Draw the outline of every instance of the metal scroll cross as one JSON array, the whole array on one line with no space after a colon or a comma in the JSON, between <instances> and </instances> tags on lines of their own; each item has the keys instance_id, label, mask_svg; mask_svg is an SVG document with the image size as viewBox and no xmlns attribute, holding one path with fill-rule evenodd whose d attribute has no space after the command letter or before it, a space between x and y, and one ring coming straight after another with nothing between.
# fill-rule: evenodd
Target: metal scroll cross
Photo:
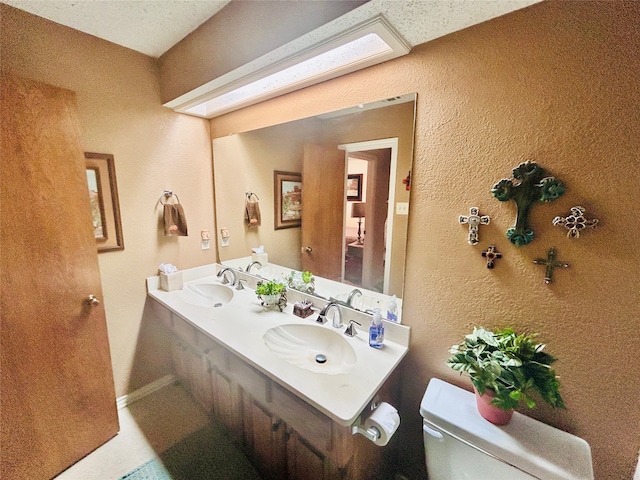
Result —
<instances>
[{"instance_id":1,"label":"metal scroll cross","mask_svg":"<svg viewBox=\"0 0 640 480\"><path fill-rule=\"evenodd\" d=\"M570 264L556 260L556 254L555 249L556 248L552 247L548 250L547 259L543 259L539 258L534 260L533 262L538 265L546 265L546 274L544 279L544 283L548 284L552 283L552 276L554 268L559 267L568 268Z\"/></svg>"},{"instance_id":2,"label":"metal scroll cross","mask_svg":"<svg viewBox=\"0 0 640 480\"><path fill-rule=\"evenodd\" d=\"M563 226L569 230L567 236L570 238L579 238L581 230L588 228L595 228L600 220L596 219L587 219L585 216L586 210L580 206L575 206L571 208L571 213L565 217L556 216L552 221L553 225L558 225Z\"/></svg>"},{"instance_id":3,"label":"metal scroll cross","mask_svg":"<svg viewBox=\"0 0 640 480\"><path fill-rule=\"evenodd\" d=\"M471 207L469 216L459 215L459 224L469 224L468 244L475 245L479 242L478 237L478 229L479 225L488 225L490 222L490 216L480 216L478 207Z\"/></svg>"},{"instance_id":4,"label":"metal scroll cross","mask_svg":"<svg viewBox=\"0 0 640 480\"><path fill-rule=\"evenodd\" d=\"M496 246L492 245L487 248L487 250L482 252L482 256L486 258L487 260L487 268L491 268L490 269L494 268L494 264L495 260L501 258L502 254L498 252L497 253Z\"/></svg>"}]
</instances>

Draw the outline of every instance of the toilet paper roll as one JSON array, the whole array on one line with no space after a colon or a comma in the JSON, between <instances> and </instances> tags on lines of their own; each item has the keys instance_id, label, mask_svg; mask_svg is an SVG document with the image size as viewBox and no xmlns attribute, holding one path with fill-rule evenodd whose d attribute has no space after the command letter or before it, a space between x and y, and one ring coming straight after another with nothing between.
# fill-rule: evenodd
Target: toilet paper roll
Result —
<instances>
[{"instance_id":1,"label":"toilet paper roll","mask_svg":"<svg viewBox=\"0 0 640 480\"><path fill-rule=\"evenodd\" d=\"M400 417L395 407L383 401L364 422L364 427L367 429L374 427L380 432L380 437L374 443L380 446L385 446L397 429L400 424Z\"/></svg>"}]
</instances>

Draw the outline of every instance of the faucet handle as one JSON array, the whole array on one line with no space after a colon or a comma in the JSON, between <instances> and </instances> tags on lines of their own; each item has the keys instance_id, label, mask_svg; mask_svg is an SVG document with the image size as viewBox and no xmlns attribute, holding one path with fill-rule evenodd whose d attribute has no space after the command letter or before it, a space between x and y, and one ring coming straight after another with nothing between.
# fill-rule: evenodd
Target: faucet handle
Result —
<instances>
[{"instance_id":1,"label":"faucet handle","mask_svg":"<svg viewBox=\"0 0 640 480\"><path fill-rule=\"evenodd\" d=\"M324 314L321 312L318 316L315 323L324 324L328 321L327 320Z\"/></svg>"},{"instance_id":2,"label":"faucet handle","mask_svg":"<svg viewBox=\"0 0 640 480\"><path fill-rule=\"evenodd\" d=\"M243 283L246 283L246 280L244 279L239 279L237 282L236 286L236 290L244 290L245 287L244 287Z\"/></svg>"},{"instance_id":3,"label":"faucet handle","mask_svg":"<svg viewBox=\"0 0 640 480\"><path fill-rule=\"evenodd\" d=\"M350 320L347 328L344 333L346 335L350 337L353 337L357 335L357 330L354 325L355 324L359 326L361 326L362 325L358 322L354 320Z\"/></svg>"}]
</instances>

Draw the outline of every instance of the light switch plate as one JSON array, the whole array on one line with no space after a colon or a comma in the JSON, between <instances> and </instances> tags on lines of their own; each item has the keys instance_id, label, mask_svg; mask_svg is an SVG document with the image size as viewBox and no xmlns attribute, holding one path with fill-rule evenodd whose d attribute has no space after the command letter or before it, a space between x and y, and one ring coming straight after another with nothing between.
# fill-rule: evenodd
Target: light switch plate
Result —
<instances>
[{"instance_id":1,"label":"light switch plate","mask_svg":"<svg viewBox=\"0 0 640 480\"><path fill-rule=\"evenodd\" d=\"M210 234L208 230L201 230L201 248L202 250L206 250L210 249Z\"/></svg>"}]
</instances>

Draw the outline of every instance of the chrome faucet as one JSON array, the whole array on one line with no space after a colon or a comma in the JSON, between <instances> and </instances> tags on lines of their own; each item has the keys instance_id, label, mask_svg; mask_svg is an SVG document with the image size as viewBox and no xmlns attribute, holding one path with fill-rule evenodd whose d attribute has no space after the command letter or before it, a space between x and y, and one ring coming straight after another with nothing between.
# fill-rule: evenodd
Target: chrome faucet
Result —
<instances>
[{"instance_id":1,"label":"chrome faucet","mask_svg":"<svg viewBox=\"0 0 640 480\"><path fill-rule=\"evenodd\" d=\"M261 268L262 268L262 264L258 261L252 261L246 268L246 273L250 274L251 272L250 273L251 268L255 265L257 265Z\"/></svg>"},{"instance_id":2,"label":"chrome faucet","mask_svg":"<svg viewBox=\"0 0 640 480\"><path fill-rule=\"evenodd\" d=\"M326 323L326 315L332 307L334 309L334 313L332 319L332 325L334 328L338 328L342 327L342 323L341 312L338 304L333 302L329 302L323 309L320 313L316 321L319 323Z\"/></svg>"},{"instance_id":3,"label":"chrome faucet","mask_svg":"<svg viewBox=\"0 0 640 480\"><path fill-rule=\"evenodd\" d=\"M354 325L362 326L360 325L362 324L354 320L349 320L349 325L345 331L344 334L350 337L355 337L357 334L357 330Z\"/></svg>"},{"instance_id":4,"label":"chrome faucet","mask_svg":"<svg viewBox=\"0 0 640 480\"><path fill-rule=\"evenodd\" d=\"M349 294L346 302L349 307L352 307L352 302L354 297L358 294L362 297L362 293L359 289L355 288L349 293Z\"/></svg>"},{"instance_id":5,"label":"chrome faucet","mask_svg":"<svg viewBox=\"0 0 640 480\"><path fill-rule=\"evenodd\" d=\"M235 272L232 268L228 267L224 267L219 273L218 271L217 277L222 278L221 282L224 284L230 283L231 287L232 286L235 285L237 277ZM230 282L225 274L226 272L230 272L232 276L232 281Z\"/></svg>"}]
</instances>

